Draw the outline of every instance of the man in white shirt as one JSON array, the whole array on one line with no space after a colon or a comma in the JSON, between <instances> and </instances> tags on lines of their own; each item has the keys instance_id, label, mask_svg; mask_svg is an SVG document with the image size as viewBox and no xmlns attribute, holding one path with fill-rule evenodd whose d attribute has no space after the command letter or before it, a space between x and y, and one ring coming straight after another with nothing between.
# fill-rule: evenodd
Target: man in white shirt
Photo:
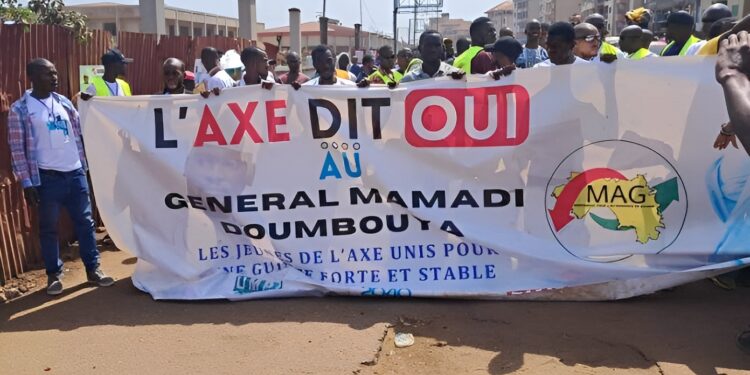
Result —
<instances>
[{"instance_id":1,"label":"man in white shirt","mask_svg":"<svg viewBox=\"0 0 750 375\"><path fill-rule=\"evenodd\" d=\"M256 47L246 47L241 53L241 60L245 68L245 71L237 86L247 86L260 84L267 89L271 89L274 83L277 83L274 75L269 69L268 59L265 51Z\"/></svg>"},{"instance_id":2,"label":"man in white shirt","mask_svg":"<svg viewBox=\"0 0 750 375\"><path fill-rule=\"evenodd\" d=\"M305 86L330 85L341 86L357 86L353 81L337 77L336 72L336 66L333 54L327 46L324 45L320 45L311 51L312 62L318 76L304 83ZM295 82L291 85L296 89L299 88L299 84Z\"/></svg>"},{"instance_id":3,"label":"man in white shirt","mask_svg":"<svg viewBox=\"0 0 750 375\"><path fill-rule=\"evenodd\" d=\"M197 83L203 85L206 91L201 93L202 96L207 97L212 92L216 95L218 95L220 91L227 88L234 87L236 83L229 74L224 71L221 67L219 54L215 47L206 47L201 52L201 62L208 72L208 76L203 78L202 82Z\"/></svg>"},{"instance_id":4,"label":"man in white shirt","mask_svg":"<svg viewBox=\"0 0 750 375\"><path fill-rule=\"evenodd\" d=\"M575 44L575 32L574 28L570 23L564 22L557 22L550 26L547 44L550 59L542 62L535 65L534 68L541 67L548 67L560 65L585 64L589 62L576 56L573 52Z\"/></svg>"},{"instance_id":5,"label":"man in white shirt","mask_svg":"<svg viewBox=\"0 0 750 375\"><path fill-rule=\"evenodd\" d=\"M87 165L82 140L79 114L68 99L54 92L58 85L58 75L55 66L46 59L36 59L27 64L26 71L33 87L12 105L8 117L8 139L10 146L13 172L24 188L24 195L28 205L39 207L39 231L41 250L48 278L47 294L57 295L63 292L62 280L63 266L59 253L58 220L61 207L66 209L75 227L81 258L86 268L88 281L101 286L111 286L115 280L102 272L99 264L100 258L96 243L86 171Z\"/></svg>"},{"instance_id":6,"label":"man in white shirt","mask_svg":"<svg viewBox=\"0 0 750 375\"><path fill-rule=\"evenodd\" d=\"M601 42L600 33L596 27L587 23L582 23L574 26L575 36L575 44L573 52L576 56L585 60L590 61L597 56L598 56Z\"/></svg>"}]
</instances>

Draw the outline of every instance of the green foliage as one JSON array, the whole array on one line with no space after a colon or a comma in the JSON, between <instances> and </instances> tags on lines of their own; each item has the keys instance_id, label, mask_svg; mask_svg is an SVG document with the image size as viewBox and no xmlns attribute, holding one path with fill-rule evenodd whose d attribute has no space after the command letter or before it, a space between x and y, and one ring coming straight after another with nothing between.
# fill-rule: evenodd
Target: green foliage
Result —
<instances>
[{"instance_id":1,"label":"green foliage","mask_svg":"<svg viewBox=\"0 0 750 375\"><path fill-rule=\"evenodd\" d=\"M64 10L64 0L29 0L26 7L22 6L19 0L0 0L0 20L26 24L36 24L57 25L70 29L79 41L87 41L91 36L91 32L86 25L86 16L74 11Z\"/></svg>"},{"instance_id":2,"label":"green foliage","mask_svg":"<svg viewBox=\"0 0 750 375\"><path fill-rule=\"evenodd\" d=\"M0 23L6 22L10 22L24 24L31 24L36 22L36 14L28 8L21 6L18 2L18 0L0 0Z\"/></svg>"}]
</instances>

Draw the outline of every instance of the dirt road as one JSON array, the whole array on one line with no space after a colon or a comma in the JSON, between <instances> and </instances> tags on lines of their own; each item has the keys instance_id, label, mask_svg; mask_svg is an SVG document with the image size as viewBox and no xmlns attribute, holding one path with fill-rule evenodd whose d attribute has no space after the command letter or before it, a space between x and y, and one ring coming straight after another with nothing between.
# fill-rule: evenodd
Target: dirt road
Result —
<instances>
[{"instance_id":1,"label":"dirt road","mask_svg":"<svg viewBox=\"0 0 750 375\"><path fill-rule=\"evenodd\" d=\"M705 281L650 296L620 302L598 303L563 303L341 298L294 299L236 302L156 302L133 287L129 278L136 260L124 252L104 252L103 260L106 270L120 280L114 287L97 289L86 286L80 262L70 263L65 294L54 299L39 291L0 306L0 374L420 374L599 374L729 374L750 373L750 357L735 348L734 336L750 324L750 288L729 292L721 291ZM416 345L398 350L392 342L395 331L415 334Z\"/></svg>"}]
</instances>

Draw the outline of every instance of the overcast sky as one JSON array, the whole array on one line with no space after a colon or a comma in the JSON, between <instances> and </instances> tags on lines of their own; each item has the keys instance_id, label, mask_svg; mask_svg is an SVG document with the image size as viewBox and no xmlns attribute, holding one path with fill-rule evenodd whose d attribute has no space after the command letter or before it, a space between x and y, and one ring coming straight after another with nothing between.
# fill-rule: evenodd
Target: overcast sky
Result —
<instances>
[{"instance_id":1,"label":"overcast sky","mask_svg":"<svg viewBox=\"0 0 750 375\"><path fill-rule=\"evenodd\" d=\"M257 0L257 21L265 23L267 28L288 25L288 9L294 7L301 9L303 22L314 21L323 9L323 0ZM366 31L382 31L392 34L392 2L388 0L362 0L362 22ZM486 15L483 13L504 0L444 0L443 12L449 12L452 18L461 18L469 20ZM237 17L237 0L166 0L167 5L199 11L233 17ZM328 17L340 20L345 25L350 26L360 22L359 2L355 0L327 0L326 13ZM102 2L107 0L65 0L65 4L69 5ZM399 28L407 28L409 16L403 14L399 19ZM108 0L125 4L137 4L139 0Z\"/></svg>"}]
</instances>

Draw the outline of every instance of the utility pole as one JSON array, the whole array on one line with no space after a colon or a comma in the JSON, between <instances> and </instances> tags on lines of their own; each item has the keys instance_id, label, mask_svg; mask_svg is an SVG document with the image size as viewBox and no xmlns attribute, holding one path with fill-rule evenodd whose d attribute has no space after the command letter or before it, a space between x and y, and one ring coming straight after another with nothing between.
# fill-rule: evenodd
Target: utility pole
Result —
<instances>
[{"instance_id":1,"label":"utility pole","mask_svg":"<svg viewBox=\"0 0 750 375\"><path fill-rule=\"evenodd\" d=\"M410 26L408 31L407 42L410 41L417 45L417 37L420 31L418 26L420 19L424 20L424 16L428 17L433 12L439 14L442 10L443 4L443 0L394 0L394 16L393 20L394 42L394 49L397 50L398 37L397 18L398 14L414 14L414 18L409 20Z\"/></svg>"},{"instance_id":2,"label":"utility pole","mask_svg":"<svg viewBox=\"0 0 750 375\"><path fill-rule=\"evenodd\" d=\"M398 50L397 43L398 34L397 31L397 21L399 5L398 2L400 0L394 0L393 19L393 27L394 51Z\"/></svg>"},{"instance_id":3,"label":"utility pole","mask_svg":"<svg viewBox=\"0 0 750 375\"><path fill-rule=\"evenodd\" d=\"M323 0L323 17L326 17L326 0Z\"/></svg>"},{"instance_id":4,"label":"utility pole","mask_svg":"<svg viewBox=\"0 0 750 375\"><path fill-rule=\"evenodd\" d=\"M418 14L417 9L419 2L420 1L416 0L414 2L414 19L413 21L414 23L412 31L412 36L413 44L416 44L417 24L417 18Z\"/></svg>"}]
</instances>

